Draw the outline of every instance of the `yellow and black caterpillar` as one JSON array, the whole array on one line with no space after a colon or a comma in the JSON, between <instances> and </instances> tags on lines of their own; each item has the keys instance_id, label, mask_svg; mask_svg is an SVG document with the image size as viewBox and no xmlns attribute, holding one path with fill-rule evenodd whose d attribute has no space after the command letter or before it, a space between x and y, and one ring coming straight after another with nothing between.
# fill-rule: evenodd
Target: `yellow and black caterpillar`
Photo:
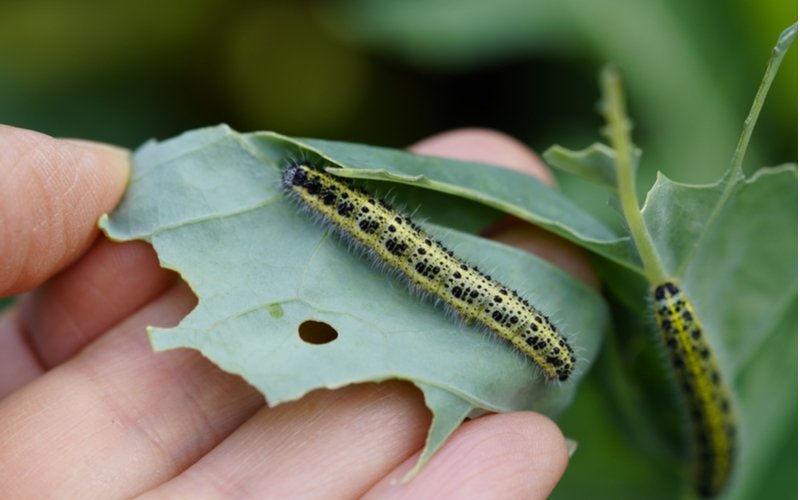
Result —
<instances>
[{"instance_id":1,"label":"yellow and black caterpillar","mask_svg":"<svg viewBox=\"0 0 800 500\"><path fill-rule=\"evenodd\" d=\"M704 335L700 321L686 296L675 282L669 281L656 287L653 293L656 318L662 339L666 347L691 420L696 456L695 484L698 492L704 496L715 496L723 490L731 474L736 444L736 427L730 392L723 379L716 359Z\"/></svg>"},{"instance_id":2,"label":"yellow and black caterpillar","mask_svg":"<svg viewBox=\"0 0 800 500\"><path fill-rule=\"evenodd\" d=\"M468 323L478 323L511 343L539 366L548 379L566 381L573 371L576 360L572 348L547 317L512 290L465 262L424 231L406 215L392 208L385 202L372 196L344 181L315 167L307 162L296 162L287 167L282 174L282 185L287 192L320 220L331 226L338 234L355 243L377 261L406 279L412 288L444 303L459 317Z\"/></svg>"}]
</instances>

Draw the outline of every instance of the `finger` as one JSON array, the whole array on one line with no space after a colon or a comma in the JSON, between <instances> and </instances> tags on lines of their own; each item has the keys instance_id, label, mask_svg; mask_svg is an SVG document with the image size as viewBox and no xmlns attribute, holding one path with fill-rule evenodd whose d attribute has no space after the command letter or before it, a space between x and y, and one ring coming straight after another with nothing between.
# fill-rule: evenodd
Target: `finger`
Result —
<instances>
[{"instance_id":1,"label":"finger","mask_svg":"<svg viewBox=\"0 0 800 500\"><path fill-rule=\"evenodd\" d=\"M420 391L401 381L378 384L359 384L334 391L324 390L314 391L299 401L260 411L214 450L179 476L150 493L147 498L195 498L203 495L210 498L237 495L268 498L356 498L423 445L431 415L424 405Z\"/></svg>"},{"instance_id":2,"label":"finger","mask_svg":"<svg viewBox=\"0 0 800 500\"><path fill-rule=\"evenodd\" d=\"M0 296L12 295L33 288L80 256L90 244L97 234L96 221L102 213L111 211L122 195L128 175L130 159L126 151L108 146L83 142L59 140L31 131L0 125L0 263Z\"/></svg>"},{"instance_id":3,"label":"finger","mask_svg":"<svg viewBox=\"0 0 800 500\"><path fill-rule=\"evenodd\" d=\"M412 149L418 153L471 161L477 161L500 166L534 176L549 185L555 185L554 178L549 170L534 153L517 140L495 131L480 129L463 129L439 134L415 144ZM553 234L513 217L509 217L482 232L485 236L531 252L549 261L595 288L599 289L599 281L585 253L575 245Z\"/></svg>"},{"instance_id":4,"label":"finger","mask_svg":"<svg viewBox=\"0 0 800 500\"><path fill-rule=\"evenodd\" d=\"M411 482L403 482L404 475L415 465L418 455L410 457L368 491L364 498L459 498L528 499L547 498L564 472L568 458L566 442L557 426L545 417L528 411L501 415L492 415L468 422L460 427Z\"/></svg>"},{"instance_id":5,"label":"finger","mask_svg":"<svg viewBox=\"0 0 800 500\"><path fill-rule=\"evenodd\" d=\"M0 399L73 355L102 333L156 297L177 280L176 274L159 267L155 253L149 245L142 242L113 243L104 238L99 238L83 258L20 299L0 320Z\"/></svg>"},{"instance_id":6,"label":"finger","mask_svg":"<svg viewBox=\"0 0 800 500\"><path fill-rule=\"evenodd\" d=\"M601 283L591 264L585 252L570 242L552 233L510 216L481 232L483 236L532 253L546 260L579 279L597 291L601 288Z\"/></svg>"},{"instance_id":7,"label":"finger","mask_svg":"<svg viewBox=\"0 0 800 500\"><path fill-rule=\"evenodd\" d=\"M416 153L460 160L490 164L532 175L547 184L552 186L556 184L555 179L550 171L540 159L525 145L512 137L490 129L466 128L440 133L413 144L410 149Z\"/></svg>"},{"instance_id":8,"label":"finger","mask_svg":"<svg viewBox=\"0 0 800 500\"><path fill-rule=\"evenodd\" d=\"M39 376L43 370L41 363L34 353L21 327L18 311L14 308L3 312L0 316L0 400L18 388Z\"/></svg>"},{"instance_id":9,"label":"finger","mask_svg":"<svg viewBox=\"0 0 800 500\"><path fill-rule=\"evenodd\" d=\"M143 242L114 243L104 238L98 238L93 246L78 262L22 298L19 303L21 320L21 326L28 336L30 344L46 370L64 361L104 332L155 298L176 281L177 274L159 267L157 255L150 245Z\"/></svg>"},{"instance_id":10,"label":"finger","mask_svg":"<svg viewBox=\"0 0 800 500\"><path fill-rule=\"evenodd\" d=\"M131 497L174 476L211 449L263 405L263 397L239 378L222 372L195 351L181 350L153 354L144 330L146 325L173 326L195 305L194 297L185 285L179 284L84 349L81 353L0 401L0 464L0 484L4 484L4 495L15 498L38 498L44 488L49 496L59 498L108 498Z\"/></svg>"}]
</instances>

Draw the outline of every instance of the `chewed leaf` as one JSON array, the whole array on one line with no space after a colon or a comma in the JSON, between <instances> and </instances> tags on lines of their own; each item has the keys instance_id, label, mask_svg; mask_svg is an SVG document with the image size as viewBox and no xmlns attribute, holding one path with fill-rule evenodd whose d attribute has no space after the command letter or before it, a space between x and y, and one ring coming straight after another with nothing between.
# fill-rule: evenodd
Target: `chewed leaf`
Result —
<instances>
[{"instance_id":1,"label":"chewed leaf","mask_svg":"<svg viewBox=\"0 0 800 500\"><path fill-rule=\"evenodd\" d=\"M596 355L608 319L603 299L578 281L528 253L429 223L425 228L461 256L481 267L547 312L576 348L579 359L575 374L564 384L547 383L531 363L507 344L478 329L452 322L440 309L410 294L405 284L377 270L298 210L281 189L281 170L289 159L316 154L285 138L260 134L255 148L251 139L223 127L195 131L165 142L147 144L135 154L133 175L126 196L114 214L101 220L101 226L113 240L145 239L153 244L163 265L179 272L198 296L199 304L175 329L151 328L151 342L156 350L186 347L197 349L221 368L240 375L265 394L271 405L295 399L317 388L335 388L360 382L402 379L419 385L435 418L422 460L426 460L465 416L476 409L496 411L531 409L554 415L572 399L577 384ZM321 343L311 343L301 330L312 321L326 325L336 333Z\"/></svg>"}]
</instances>

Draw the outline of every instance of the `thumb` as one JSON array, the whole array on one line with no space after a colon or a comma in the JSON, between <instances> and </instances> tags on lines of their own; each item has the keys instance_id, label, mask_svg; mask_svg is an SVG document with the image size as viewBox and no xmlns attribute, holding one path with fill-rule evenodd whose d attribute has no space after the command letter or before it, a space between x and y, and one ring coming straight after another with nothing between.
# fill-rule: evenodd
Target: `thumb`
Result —
<instances>
[{"instance_id":1,"label":"thumb","mask_svg":"<svg viewBox=\"0 0 800 500\"><path fill-rule=\"evenodd\" d=\"M127 151L106 145L80 141L60 140L32 131L0 125L0 264L0 297L20 293L35 287L78 258L89 246L97 234L96 222L100 215L113 209L123 194L130 168L130 156Z\"/></svg>"}]
</instances>

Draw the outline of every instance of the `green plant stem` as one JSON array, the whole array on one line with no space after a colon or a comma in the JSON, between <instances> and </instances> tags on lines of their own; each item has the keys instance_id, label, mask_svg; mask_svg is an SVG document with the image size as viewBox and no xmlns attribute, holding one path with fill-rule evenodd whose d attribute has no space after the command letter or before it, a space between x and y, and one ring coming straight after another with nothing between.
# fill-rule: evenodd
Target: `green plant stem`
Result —
<instances>
[{"instance_id":1,"label":"green plant stem","mask_svg":"<svg viewBox=\"0 0 800 500\"><path fill-rule=\"evenodd\" d=\"M633 154L634 150L630 136L630 121L627 117L621 80L618 70L612 66L606 66L601 74L602 111L608 125L608 133L612 146L616 152L617 174L617 190L625 219L643 264L645 275L650 283L655 285L665 282L667 277L641 213L636 190Z\"/></svg>"},{"instance_id":2,"label":"green plant stem","mask_svg":"<svg viewBox=\"0 0 800 500\"><path fill-rule=\"evenodd\" d=\"M732 159L730 176L726 188L735 184L737 180L742 174L742 166L746 151L750 141L752 133L769 90L776 74L787 51L794 41L797 35L797 23L795 23L782 32L773 50L766 70L747 117Z\"/></svg>"},{"instance_id":3,"label":"green plant stem","mask_svg":"<svg viewBox=\"0 0 800 500\"><path fill-rule=\"evenodd\" d=\"M727 174L727 180L722 194L719 198L708 220L715 220L740 180L744 177L742 169L743 161L756 123L771 85L785 55L797 36L797 23L794 23L782 32L773 50L765 72L747 117L733 156L730 169Z\"/></svg>"}]
</instances>

